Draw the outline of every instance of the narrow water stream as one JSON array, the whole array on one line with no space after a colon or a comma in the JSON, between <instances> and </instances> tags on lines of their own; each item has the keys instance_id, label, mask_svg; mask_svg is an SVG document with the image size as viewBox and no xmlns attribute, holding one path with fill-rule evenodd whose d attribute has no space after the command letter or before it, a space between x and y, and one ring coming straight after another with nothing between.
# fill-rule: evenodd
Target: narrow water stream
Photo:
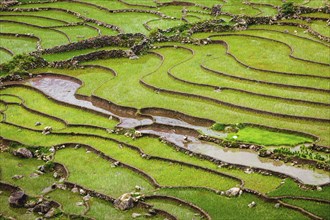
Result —
<instances>
[{"instance_id":1,"label":"narrow water stream","mask_svg":"<svg viewBox=\"0 0 330 220\"><path fill-rule=\"evenodd\" d=\"M173 143L179 147L186 148L194 152L204 154L227 163L236 164L259 168L265 169L282 173L300 180L302 183L314 185L318 185L325 184L330 182L330 178L328 173L318 170L313 170L292 166L281 162L263 158L260 158L257 153L249 150L233 149L226 149L214 144L202 141L192 136L176 133L174 129L156 129L154 130L141 128L139 131L145 134L152 134L163 138L168 141ZM77 99L74 95L81 85L67 78L53 75L55 76L43 76L30 79L29 82L33 87L41 91L56 100L74 105L83 107L106 114L118 117L121 121L120 126L127 128L134 128L137 126L146 125L150 125L154 122L167 125L184 127L196 130L199 130L206 134L219 137L226 137L226 134L214 131L206 127L198 126L173 118L160 116L153 116L153 121L149 119L141 119L125 117L121 117L109 111L99 107L94 106L91 102Z\"/></svg>"}]
</instances>

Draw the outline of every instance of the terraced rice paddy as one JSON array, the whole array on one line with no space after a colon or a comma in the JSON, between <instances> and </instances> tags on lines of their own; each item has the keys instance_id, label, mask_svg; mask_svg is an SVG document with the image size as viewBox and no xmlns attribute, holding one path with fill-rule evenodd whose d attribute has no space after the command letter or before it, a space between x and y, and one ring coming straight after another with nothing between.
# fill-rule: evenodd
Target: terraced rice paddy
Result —
<instances>
[{"instance_id":1,"label":"terraced rice paddy","mask_svg":"<svg viewBox=\"0 0 330 220\"><path fill-rule=\"evenodd\" d=\"M241 1L229 0L186 0L182 1L152 0L63 0L47 1L5 0L1 3L0 21L0 219L35 219L39 218L66 219L215 219L330 219L330 56L329 1L314 0L306 1L297 0L285 3L279 0L264 1L260 0Z\"/></svg>"}]
</instances>

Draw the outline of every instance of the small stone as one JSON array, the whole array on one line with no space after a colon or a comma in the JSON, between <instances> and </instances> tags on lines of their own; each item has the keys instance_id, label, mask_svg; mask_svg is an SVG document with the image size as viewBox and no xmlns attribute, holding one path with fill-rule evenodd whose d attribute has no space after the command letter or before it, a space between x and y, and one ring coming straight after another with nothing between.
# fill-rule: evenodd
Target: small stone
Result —
<instances>
[{"instance_id":1,"label":"small stone","mask_svg":"<svg viewBox=\"0 0 330 220\"><path fill-rule=\"evenodd\" d=\"M81 195L85 195L86 193L86 191L82 189L80 189L79 192Z\"/></svg>"},{"instance_id":2,"label":"small stone","mask_svg":"<svg viewBox=\"0 0 330 220\"><path fill-rule=\"evenodd\" d=\"M91 198L91 197L88 193L87 195L83 197L84 202L85 201L89 201Z\"/></svg>"},{"instance_id":3,"label":"small stone","mask_svg":"<svg viewBox=\"0 0 330 220\"><path fill-rule=\"evenodd\" d=\"M322 191L322 187L321 186L317 186L316 189L318 191Z\"/></svg>"},{"instance_id":4,"label":"small stone","mask_svg":"<svg viewBox=\"0 0 330 220\"><path fill-rule=\"evenodd\" d=\"M244 170L244 173L249 174L253 173L252 169L248 168Z\"/></svg>"},{"instance_id":5,"label":"small stone","mask_svg":"<svg viewBox=\"0 0 330 220\"><path fill-rule=\"evenodd\" d=\"M253 200L249 205L248 203L248 207L251 208L255 207L256 205L256 204Z\"/></svg>"},{"instance_id":6,"label":"small stone","mask_svg":"<svg viewBox=\"0 0 330 220\"><path fill-rule=\"evenodd\" d=\"M157 213L154 209L150 209L149 208L148 213L152 215L156 215Z\"/></svg>"},{"instance_id":7,"label":"small stone","mask_svg":"<svg viewBox=\"0 0 330 220\"><path fill-rule=\"evenodd\" d=\"M111 166L114 167L115 167L119 166L120 162L118 161L114 161L116 162L113 162Z\"/></svg>"},{"instance_id":8,"label":"small stone","mask_svg":"<svg viewBox=\"0 0 330 220\"><path fill-rule=\"evenodd\" d=\"M42 192L42 194L46 194L54 190L53 186L49 186L49 187L44 188Z\"/></svg>"},{"instance_id":9,"label":"small stone","mask_svg":"<svg viewBox=\"0 0 330 220\"><path fill-rule=\"evenodd\" d=\"M43 172L44 174L45 170L45 167L43 165L39 165L41 166L38 166L38 171Z\"/></svg>"},{"instance_id":10,"label":"small stone","mask_svg":"<svg viewBox=\"0 0 330 220\"><path fill-rule=\"evenodd\" d=\"M73 187L71 190L71 192L76 193L78 193L78 188L77 187Z\"/></svg>"},{"instance_id":11,"label":"small stone","mask_svg":"<svg viewBox=\"0 0 330 220\"><path fill-rule=\"evenodd\" d=\"M65 178L59 178L61 179L57 182L63 183L61 182L64 182Z\"/></svg>"},{"instance_id":12,"label":"small stone","mask_svg":"<svg viewBox=\"0 0 330 220\"><path fill-rule=\"evenodd\" d=\"M84 204L84 202L78 202L77 201L76 206L83 206Z\"/></svg>"},{"instance_id":13,"label":"small stone","mask_svg":"<svg viewBox=\"0 0 330 220\"><path fill-rule=\"evenodd\" d=\"M136 191L141 191L142 188L140 186L136 185L135 188Z\"/></svg>"},{"instance_id":14,"label":"small stone","mask_svg":"<svg viewBox=\"0 0 330 220\"><path fill-rule=\"evenodd\" d=\"M23 158L32 158L33 156L32 152L25 148L20 148L12 153L15 154L13 155Z\"/></svg>"},{"instance_id":15,"label":"small stone","mask_svg":"<svg viewBox=\"0 0 330 220\"><path fill-rule=\"evenodd\" d=\"M135 60L139 59L139 57L135 55L132 56L128 58L131 60Z\"/></svg>"},{"instance_id":16,"label":"small stone","mask_svg":"<svg viewBox=\"0 0 330 220\"><path fill-rule=\"evenodd\" d=\"M53 177L56 178L59 176L57 172L54 172Z\"/></svg>"},{"instance_id":17,"label":"small stone","mask_svg":"<svg viewBox=\"0 0 330 220\"><path fill-rule=\"evenodd\" d=\"M55 208L51 208L44 216L46 218L50 218L54 217L55 213Z\"/></svg>"},{"instance_id":18,"label":"small stone","mask_svg":"<svg viewBox=\"0 0 330 220\"><path fill-rule=\"evenodd\" d=\"M14 180L18 180L23 178L25 176L21 175L15 175L11 178Z\"/></svg>"},{"instance_id":19,"label":"small stone","mask_svg":"<svg viewBox=\"0 0 330 220\"><path fill-rule=\"evenodd\" d=\"M141 216L141 214L137 213L132 213L132 218L137 218Z\"/></svg>"},{"instance_id":20,"label":"small stone","mask_svg":"<svg viewBox=\"0 0 330 220\"><path fill-rule=\"evenodd\" d=\"M51 130L52 132L52 127L51 126L48 126L44 127L44 128L42 132L42 134L46 135L49 134L50 134Z\"/></svg>"},{"instance_id":21,"label":"small stone","mask_svg":"<svg viewBox=\"0 0 330 220\"><path fill-rule=\"evenodd\" d=\"M40 122L37 122L36 121L35 126L39 126L43 123Z\"/></svg>"},{"instance_id":22,"label":"small stone","mask_svg":"<svg viewBox=\"0 0 330 220\"><path fill-rule=\"evenodd\" d=\"M279 208L280 207L280 203L276 203L274 206L275 208Z\"/></svg>"}]
</instances>

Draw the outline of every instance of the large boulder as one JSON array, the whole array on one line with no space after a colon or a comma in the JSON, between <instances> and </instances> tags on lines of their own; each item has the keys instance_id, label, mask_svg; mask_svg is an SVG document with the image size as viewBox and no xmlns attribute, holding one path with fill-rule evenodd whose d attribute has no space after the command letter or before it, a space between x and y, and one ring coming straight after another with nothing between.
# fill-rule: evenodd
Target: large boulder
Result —
<instances>
[{"instance_id":1,"label":"large boulder","mask_svg":"<svg viewBox=\"0 0 330 220\"><path fill-rule=\"evenodd\" d=\"M28 198L28 196L22 191L17 191L13 192L10 196L8 200L10 206L14 208L19 208L24 207L25 204Z\"/></svg>"},{"instance_id":2,"label":"large boulder","mask_svg":"<svg viewBox=\"0 0 330 220\"><path fill-rule=\"evenodd\" d=\"M116 209L117 208L123 211L126 210L130 209L134 207L134 200L131 194L130 193L126 193L124 194L114 201L114 205Z\"/></svg>"},{"instance_id":3,"label":"large boulder","mask_svg":"<svg viewBox=\"0 0 330 220\"><path fill-rule=\"evenodd\" d=\"M235 197L242 194L242 190L241 189L237 187L234 187L230 189L225 192L225 195L229 197Z\"/></svg>"},{"instance_id":4,"label":"large boulder","mask_svg":"<svg viewBox=\"0 0 330 220\"><path fill-rule=\"evenodd\" d=\"M13 155L23 158L32 158L33 156L32 152L25 148L20 148L12 153L15 154Z\"/></svg>"}]
</instances>

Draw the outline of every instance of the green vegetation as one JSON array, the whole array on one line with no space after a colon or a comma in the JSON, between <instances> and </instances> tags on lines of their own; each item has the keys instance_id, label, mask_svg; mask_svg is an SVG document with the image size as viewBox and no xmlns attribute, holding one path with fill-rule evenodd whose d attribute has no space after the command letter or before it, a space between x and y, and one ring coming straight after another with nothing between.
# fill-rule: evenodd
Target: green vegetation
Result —
<instances>
[{"instance_id":1,"label":"green vegetation","mask_svg":"<svg viewBox=\"0 0 330 220\"><path fill-rule=\"evenodd\" d=\"M291 15L295 12L294 3L292 2L287 2L283 4L282 7L282 13L284 13L286 15Z\"/></svg>"},{"instance_id":2,"label":"green vegetation","mask_svg":"<svg viewBox=\"0 0 330 220\"><path fill-rule=\"evenodd\" d=\"M284 202L297 206L304 208L304 209L316 214L321 217L325 219L330 219L329 214L328 209L329 211L330 205L329 204L321 203L315 203L317 204L316 206L314 202L299 200L285 199Z\"/></svg>"},{"instance_id":3,"label":"green vegetation","mask_svg":"<svg viewBox=\"0 0 330 220\"><path fill-rule=\"evenodd\" d=\"M230 133L227 138L230 140L234 140L244 142L264 145L279 146L283 145L294 146L304 143L313 142L313 139L293 134L284 133L272 131L255 127L250 127L248 126L241 129L236 133Z\"/></svg>"},{"instance_id":4,"label":"green vegetation","mask_svg":"<svg viewBox=\"0 0 330 220\"><path fill-rule=\"evenodd\" d=\"M1 2L0 28L0 219L35 219L47 214L34 213L25 208L11 208L7 200L11 194L3 183L19 187L29 196L29 202L42 198L60 203L51 219L171 219L171 215L179 219L207 219L206 213L213 219L301 219L318 218L329 219L328 211L330 194L328 165L330 140L330 71L328 14L324 12L329 2L320 0L308 1L252 0L248 1L188 0L182 1L160 0L113 0L41 1L19 0L20 4ZM112 201L125 194L137 200L129 210L121 211ZM226 191L234 187L241 188L238 196L228 197ZM72 59L83 54L83 60ZM295 206L286 208L281 202ZM292 162L284 164L285 159Z\"/></svg>"},{"instance_id":5,"label":"green vegetation","mask_svg":"<svg viewBox=\"0 0 330 220\"><path fill-rule=\"evenodd\" d=\"M284 184L283 184L277 189L269 193L270 196L282 196L287 195L300 196L304 196L314 198L327 199L329 198L329 194L330 188L329 186L322 187L320 191L316 190L307 189L303 189L299 188L295 182L289 179L286 179Z\"/></svg>"},{"instance_id":6,"label":"green vegetation","mask_svg":"<svg viewBox=\"0 0 330 220\"><path fill-rule=\"evenodd\" d=\"M33 64L36 60L37 59L33 56L25 54L21 55L17 55L13 57L13 59L6 63L2 65L1 70L0 68L1 74L1 75L14 74L12 73L23 75L23 74L27 74L27 70L32 67Z\"/></svg>"},{"instance_id":7,"label":"green vegetation","mask_svg":"<svg viewBox=\"0 0 330 220\"><path fill-rule=\"evenodd\" d=\"M314 160L323 161L327 161L329 164L329 155L327 156L322 155L318 153L315 153L311 150L304 146L301 146L299 150L297 151L291 151L290 149L286 148L279 148L274 150L274 153L277 153L287 155L291 155L303 158Z\"/></svg>"}]
</instances>

